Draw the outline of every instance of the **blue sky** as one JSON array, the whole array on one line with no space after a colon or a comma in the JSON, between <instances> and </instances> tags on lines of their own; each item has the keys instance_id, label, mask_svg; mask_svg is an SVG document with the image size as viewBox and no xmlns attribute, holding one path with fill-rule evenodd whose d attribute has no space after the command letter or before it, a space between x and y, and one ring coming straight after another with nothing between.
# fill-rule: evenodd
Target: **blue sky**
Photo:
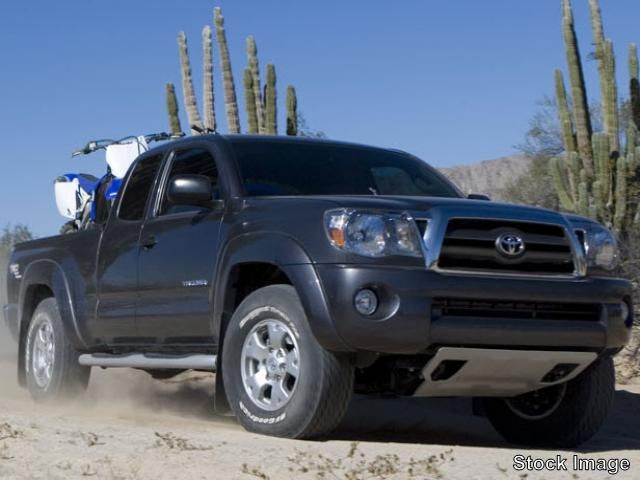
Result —
<instances>
[{"instance_id":1,"label":"blue sky","mask_svg":"<svg viewBox=\"0 0 640 480\"><path fill-rule=\"evenodd\" d=\"M359 1L241 0L64 0L6 0L0 16L0 125L4 153L0 197L0 224L25 222L40 236L55 233L63 221L55 208L52 181L60 173L82 171L98 174L104 171L104 163L99 155L70 159L70 152L92 138L117 137L167 129L164 101L164 82L173 81L180 88L176 33L183 29L189 37L197 91L201 93L201 28L212 21L213 6L223 7L244 126L245 120L241 81L246 59L244 40L249 33L257 39L261 64L276 63L281 101L288 83L297 87L300 108L312 128L324 131L329 137L405 149L438 166L466 163L512 154L514 145L520 142L539 98L553 91L553 68L564 65L558 0L454 0ZM626 51L629 41L640 41L638 0L601 0L607 35L615 40L621 93L626 93ZM583 54L592 51L587 0L573 0ZM220 72L217 56L215 74L218 119L225 131ZM586 64L591 97L598 94L593 61Z\"/></svg>"}]
</instances>

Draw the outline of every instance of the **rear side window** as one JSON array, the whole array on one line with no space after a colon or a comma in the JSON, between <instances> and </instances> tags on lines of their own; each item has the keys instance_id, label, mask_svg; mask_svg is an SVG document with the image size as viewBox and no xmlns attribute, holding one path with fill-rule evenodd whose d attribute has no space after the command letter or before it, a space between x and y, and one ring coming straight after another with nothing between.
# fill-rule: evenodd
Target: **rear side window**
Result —
<instances>
[{"instance_id":1,"label":"rear side window","mask_svg":"<svg viewBox=\"0 0 640 480\"><path fill-rule=\"evenodd\" d=\"M152 188L153 182L156 176L163 158L163 154L157 155L145 158L137 162L132 172L125 188L119 209L119 218L123 220L135 221L142 220L147 202Z\"/></svg>"},{"instance_id":2,"label":"rear side window","mask_svg":"<svg viewBox=\"0 0 640 480\"><path fill-rule=\"evenodd\" d=\"M201 175L208 177L211 183L214 194L214 198L219 198L218 189L218 173L216 164L210 153L204 149L193 149L191 150L181 151L177 153L171 165L168 177L169 182L177 176L188 174ZM184 205L172 205L167 196L167 188L165 188L159 213L161 215L194 211L200 211L203 207Z\"/></svg>"}]
</instances>

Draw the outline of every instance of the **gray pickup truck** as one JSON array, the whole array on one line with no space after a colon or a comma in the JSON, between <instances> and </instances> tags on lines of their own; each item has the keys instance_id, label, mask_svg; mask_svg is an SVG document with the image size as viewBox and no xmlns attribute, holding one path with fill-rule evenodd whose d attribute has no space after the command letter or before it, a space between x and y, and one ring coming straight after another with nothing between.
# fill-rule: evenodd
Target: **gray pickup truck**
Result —
<instances>
[{"instance_id":1,"label":"gray pickup truck","mask_svg":"<svg viewBox=\"0 0 640 480\"><path fill-rule=\"evenodd\" d=\"M568 447L578 445L596 433L606 416L614 391L613 357L627 342L633 320L630 283L613 275L618 250L612 233L592 220L541 209L490 202L478 195L467 198L451 183L424 162L404 152L345 143L295 138L204 135L167 143L144 154L132 166L106 221L79 232L22 243L13 250L8 271L8 304L4 308L5 318L19 345L18 379L38 402L79 395L88 385L91 367L126 367L144 370L160 379L191 369L216 372L216 410L233 413L249 431L294 438L326 435L339 424L353 394L440 397L470 397L506 440L524 444Z\"/></svg>"}]
</instances>

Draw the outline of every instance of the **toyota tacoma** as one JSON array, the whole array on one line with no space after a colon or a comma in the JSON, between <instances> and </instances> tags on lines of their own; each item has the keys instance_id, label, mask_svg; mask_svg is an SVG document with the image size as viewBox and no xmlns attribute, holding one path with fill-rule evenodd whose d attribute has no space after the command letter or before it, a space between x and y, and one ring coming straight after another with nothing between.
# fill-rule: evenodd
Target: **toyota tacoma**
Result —
<instances>
[{"instance_id":1,"label":"toyota tacoma","mask_svg":"<svg viewBox=\"0 0 640 480\"><path fill-rule=\"evenodd\" d=\"M36 401L50 401L80 394L88 385L91 367L141 369L160 379L191 369L216 372L215 409L233 413L249 431L292 438L325 436L340 423L353 394L435 397L470 397L505 439L519 444L566 447L578 445L598 432L613 398L615 378L612 358L628 341L633 320L630 282L616 277L617 241L607 228L589 219L537 208L492 202L480 195L467 196L424 161L401 151L313 139L214 135L172 141L141 155L130 169L106 220L76 233L34 240L15 247L8 267L8 301L3 314L19 345L18 378Z\"/></svg>"}]
</instances>

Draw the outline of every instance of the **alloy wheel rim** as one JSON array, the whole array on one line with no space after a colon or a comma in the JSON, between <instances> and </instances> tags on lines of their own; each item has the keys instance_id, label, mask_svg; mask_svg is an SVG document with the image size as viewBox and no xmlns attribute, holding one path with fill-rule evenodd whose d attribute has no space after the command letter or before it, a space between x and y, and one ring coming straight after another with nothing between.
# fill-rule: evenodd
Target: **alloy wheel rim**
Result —
<instances>
[{"instance_id":1,"label":"alloy wheel rim","mask_svg":"<svg viewBox=\"0 0 640 480\"><path fill-rule=\"evenodd\" d=\"M297 340L290 327L282 321L277 319L266 319L257 323L245 338L241 354L241 368L242 380L245 391L251 401L260 408L267 411L275 411L284 407L291 399L299 382L300 366L300 354Z\"/></svg>"},{"instance_id":2,"label":"alloy wheel rim","mask_svg":"<svg viewBox=\"0 0 640 480\"><path fill-rule=\"evenodd\" d=\"M541 420L548 417L555 412L562 402L566 392L566 383L563 383L532 392L527 393L513 398L505 399L507 406L513 413L522 418L528 420Z\"/></svg>"},{"instance_id":3,"label":"alloy wheel rim","mask_svg":"<svg viewBox=\"0 0 640 480\"><path fill-rule=\"evenodd\" d=\"M39 388L45 389L49 386L52 376L55 358L55 349L54 334L52 326L49 320L46 320L38 326L34 336L32 355L32 368L34 379Z\"/></svg>"}]
</instances>

